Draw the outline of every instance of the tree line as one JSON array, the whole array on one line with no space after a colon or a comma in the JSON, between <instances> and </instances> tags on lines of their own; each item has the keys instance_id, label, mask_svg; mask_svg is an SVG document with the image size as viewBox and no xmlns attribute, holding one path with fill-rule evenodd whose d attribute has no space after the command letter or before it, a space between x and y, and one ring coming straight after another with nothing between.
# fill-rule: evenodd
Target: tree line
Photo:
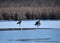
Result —
<instances>
[{"instance_id":1,"label":"tree line","mask_svg":"<svg viewBox=\"0 0 60 43\"><path fill-rule=\"evenodd\" d=\"M31 13L33 14L31 14L27 12L24 14L20 14L14 13L16 14L10 14L4 13L0 14L0 20L20 20L21 18L24 19L28 20L33 19L31 20L38 19L45 19L43 20L48 19L57 19L56 14L52 13L50 13L47 15L46 13L38 14Z\"/></svg>"}]
</instances>

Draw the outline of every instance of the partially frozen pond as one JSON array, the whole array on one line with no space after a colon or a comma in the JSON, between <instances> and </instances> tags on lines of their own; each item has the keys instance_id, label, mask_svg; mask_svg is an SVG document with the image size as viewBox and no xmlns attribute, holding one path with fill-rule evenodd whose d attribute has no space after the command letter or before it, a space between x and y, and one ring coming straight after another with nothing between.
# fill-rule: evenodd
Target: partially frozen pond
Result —
<instances>
[{"instance_id":1,"label":"partially frozen pond","mask_svg":"<svg viewBox=\"0 0 60 43\"><path fill-rule=\"evenodd\" d=\"M40 23L41 21L41 26L40 24L39 28L50 28L48 29L43 29L29 30L21 30L23 31L19 30L7 31L0 31L0 43L60 43L60 20L41 20ZM17 24L15 24L19 21L1 21L0 24L0 29L3 28L1 29L6 28L4 29L9 28L36 28L36 26L34 25L37 20L23 20L20 26ZM50 29L51 28L53 29ZM55 28L55 29L54 30L54 28Z\"/></svg>"}]
</instances>

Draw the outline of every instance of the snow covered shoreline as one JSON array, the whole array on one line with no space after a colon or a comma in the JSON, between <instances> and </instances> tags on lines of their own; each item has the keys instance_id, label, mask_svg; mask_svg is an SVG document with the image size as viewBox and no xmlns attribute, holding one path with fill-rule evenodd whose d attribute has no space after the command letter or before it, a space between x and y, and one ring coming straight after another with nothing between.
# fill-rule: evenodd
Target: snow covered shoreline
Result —
<instances>
[{"instance_id":1,"label":"snow covered shoreline","mask_svg":"<svg viewBox=\"0 0 60 43\"><path fill-rule=\"evenodd\" d=\"M16 23L19 21L12 21L0 22L0 28L36 28L38 27L34 25L37 20L23 20L20 26ZM56 21L58 20L41 20L41 22L40 20L41 24L38 28L60 28L60 20Z\"/></svg>"}]
</instances>

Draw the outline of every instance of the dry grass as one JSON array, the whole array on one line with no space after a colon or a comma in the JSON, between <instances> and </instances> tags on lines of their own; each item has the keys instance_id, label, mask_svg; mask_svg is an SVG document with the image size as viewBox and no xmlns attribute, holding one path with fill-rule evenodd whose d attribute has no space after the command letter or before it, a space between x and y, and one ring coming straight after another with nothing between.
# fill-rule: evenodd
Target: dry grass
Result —
<instances>
[{"instance_id":1,"label":"dry grass","mask_svg":"<svg viewBox=\"0 0 60 43\"><path fill-rule=\"evenodd\" d=\"M45 14L47 17L48 18L50 14L54 13L52 14L56 15L57 18L57 15L60 16L60 7L55 6L57 7L45 7L47 6L39 7L27 7L21 6L23 7L4 7L0 8L0 15L3 15L1 14L6 13L8 15L13 15L13 17L16 13L18 16L18 17L22 16L24 20L25 19L28 17L26 17L26 13L28 13L29 16L29 14L32 15L32 14L35 15L40 16L38 15L42 16L42 14Z\"/></svg>"},{"instance_id":2,"label":"dry grass","mask_svg":"<svg viewBox=\"0 0 60 43\"><path fill-rule=\"evenodd\" d=\"M60 7L27 7L21 6L23 7L6 7L8 8L4 7L0 8L0 13L5 13L3 12L11 14L10 13L16 14L15 13L21 14L21 13L25 14L26 12L35 13L40 13L40 14L45 12L46 13L52 13L52 12L56 13L60 13Z\"/></svg>"}]
</instances>

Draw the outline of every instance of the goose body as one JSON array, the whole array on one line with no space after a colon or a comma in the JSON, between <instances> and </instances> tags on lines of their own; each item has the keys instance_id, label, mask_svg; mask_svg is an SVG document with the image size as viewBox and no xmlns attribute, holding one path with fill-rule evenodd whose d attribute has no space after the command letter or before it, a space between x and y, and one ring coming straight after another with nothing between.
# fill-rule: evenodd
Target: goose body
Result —
<instances>
[{"instance_id":1,"label":"goose body","mask_svg":"<svg viewBox=\"0 0 60 43\"><path fill-rule=\"evenodd\" d=\"M18 22L16 23L19 24L22 22L20 21Z\"/></svg>"},{"instance_id":2,"label":"goose body","mask_svg":"<svg viewBox=\"0 0 60 43\"><path fill-rule=\"evenodd\" d=\"M39 19L36 23L35 21L35 24L37 27L41 25L40 21Z\"/></svg>"},{"instance_id":3,"label":"goose body","mask_svg":"<svg viewBox=\"0 0 60 43\"><path fill-rule=\"evenodd\" d=\"M20 25L21 24L21 20L16 23Z\"/></svg>"}]
</instances>

